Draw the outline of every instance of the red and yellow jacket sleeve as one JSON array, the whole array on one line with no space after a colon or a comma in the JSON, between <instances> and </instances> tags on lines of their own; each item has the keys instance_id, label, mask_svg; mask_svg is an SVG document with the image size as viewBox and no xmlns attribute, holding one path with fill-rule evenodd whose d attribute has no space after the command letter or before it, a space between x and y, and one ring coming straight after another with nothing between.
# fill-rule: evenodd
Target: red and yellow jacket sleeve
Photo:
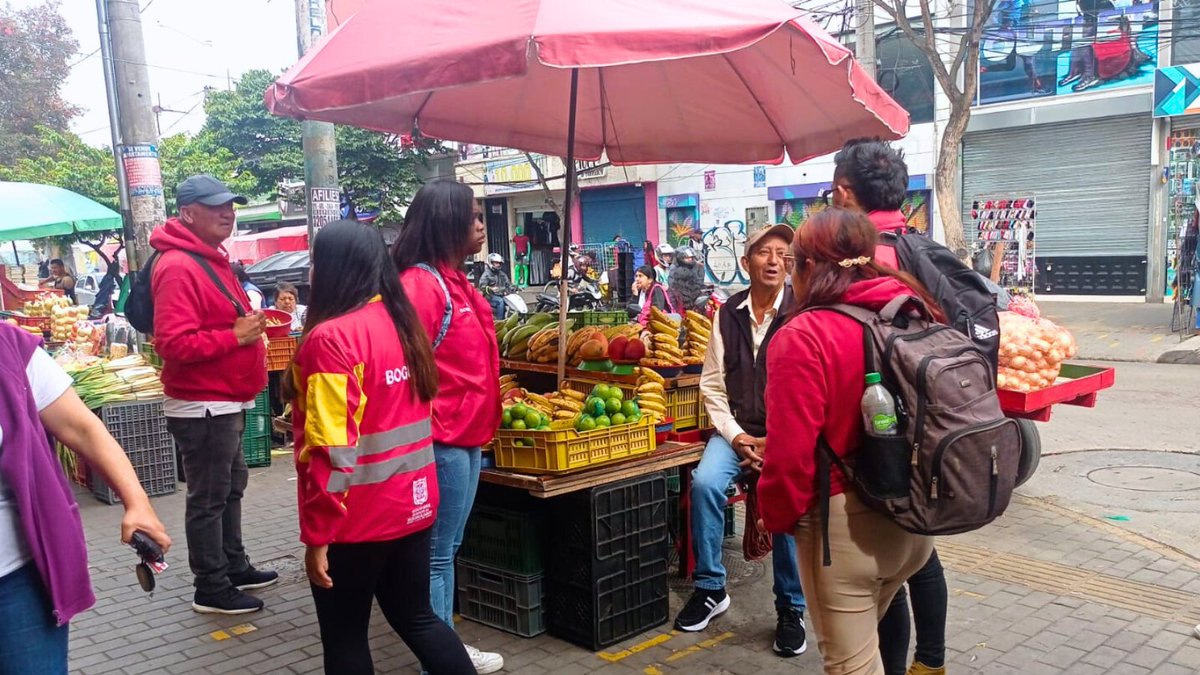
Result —
<instances>
[{"instance_id":1,"label":"red and yellow jacket sleeve","mask_svg":"<svg viewBox=\"0 0 1200 675\"><path fill-rule=\"evenodd\" d=\"M355 465L352 453L348 462L338 456L357 444L366 399L362 386L363 365L348 363L343 349L320 336L313 335L302 347L296 359L295 374L299 389L298 413L294 419L301 542L311 546L327 545L336 541L340 526L347 513L345 500L350 490L341 488L349 482L334 477L338 474L353 474Z\"/></svg>"}]
</instances>

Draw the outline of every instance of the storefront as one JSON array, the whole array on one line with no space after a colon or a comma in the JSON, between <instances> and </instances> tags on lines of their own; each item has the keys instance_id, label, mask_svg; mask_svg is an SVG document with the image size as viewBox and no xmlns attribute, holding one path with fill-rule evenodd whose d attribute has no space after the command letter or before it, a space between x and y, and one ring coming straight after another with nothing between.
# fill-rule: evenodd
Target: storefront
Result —
<instances>
[{"instance_id":1,"label":"storefront","mask_svg":"<svg viewBox=\"0 0 1200 675\"><path fill-rule=\"evenodd\" d=\"M768 188L768 199L773 202L775 222L788 224L795 228L804 223L807 219L827 206L824 196L833 187L831 182L778 186ZM907 195L900 209L905 213L910 228L923 233L929 233L931 218L931 194L929 178L922 175L910 176Z\"/></svg>"},{"instance_id":2,"label":"storefront","mask_svg":"<svg viewBox=\"0 0 1200 675\"><path fill-rule=\"evenodd\" d=\"M1175 304L1171 329L1189 335L1196 327L1195 313L1197 266L1197 231L1200 226L1200 213L1197 209L1197 193L1200 188L1200 75L1200 63L1159 69L1155 87L1154 114L1156 118L1168 118L1169 132L1166 138L1163 175L1165 186L1165 297Z\"/></svg>"},{"instance_id":3,"label":"storefront","mask_svg":"<svg viewBox=\"0 0 1200 675\"><path fill-rule=\"evenodd\" d=\"M1036 206L1036 292L1040 294L1112 296L1145 296L1147 292L1147 257L1150 221L1150 196L1153 119L1147 114L1075 119L1056 123L1015 125L967 133L963 140L962 187L963 220L969 242L974 240L972 205L993 200L1033 199Z\"/></svg>"}]
</instances>

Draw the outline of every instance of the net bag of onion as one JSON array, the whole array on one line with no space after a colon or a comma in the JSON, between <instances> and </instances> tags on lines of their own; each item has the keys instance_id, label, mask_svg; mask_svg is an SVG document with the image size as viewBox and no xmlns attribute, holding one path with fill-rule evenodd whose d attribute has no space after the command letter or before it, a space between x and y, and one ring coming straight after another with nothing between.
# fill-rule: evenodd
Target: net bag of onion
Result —
<instances>
[{"instance_id":1,"label":"net bag of onion","mask_svg":"<svg viewBox=\"0 0 1200 675\"><path fill-rule=\"evenodd\" d=\"M1052 385L1058 377L1062 362L1074 356L1077 350L1077 344L1070 332L1046 319L1035 319L1011 312L1000 312L1001 341L997 385L1000 389L1025 393L1044 389Z\"/></svg>"}]
</instances>

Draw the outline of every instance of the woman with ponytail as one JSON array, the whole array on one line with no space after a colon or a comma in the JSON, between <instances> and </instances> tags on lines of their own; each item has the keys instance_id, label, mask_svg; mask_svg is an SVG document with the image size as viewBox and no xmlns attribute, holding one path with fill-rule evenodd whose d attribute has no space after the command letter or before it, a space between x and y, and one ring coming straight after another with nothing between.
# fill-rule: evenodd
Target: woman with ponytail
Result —
<instances>
[{"instance_id":1,"label":"woman with ponytail","mask_svg":"<svg viewBox=\"0 0 1200 675\"><path fill-rule=\"evenodd\" d=\"M432 675L469 675L475 672L458 635L433 612L429 594L431 532L439 502L431 429L431 402L438 391L438 375L428 337L402 287L378 229L353 221L340 221L324 226L315 240L312 259L312 293L304 331L287 387L292 393L301 539L307 547L305 565L317 611L327 674L349 675L374 673L368 638L373 597L389 623Z\"/></svg>"},{"instance_id":2,"label":"woman with ponytail","mask_svg":"<svg viewBox=\"0 0 1200 675\"><path fill-rule=\"evenodd\" d=\"M818 439L825 439L833 452L853 463L864 430L859 405L865 389L863 326L847 316L818 308L841 303L878 311L898 296L913 295L922 298L938 320L943 320L941 311L915 278L876 262L877 229L864 214L835 207L816 214L797 230L793 243L793 285L798 313L779 329L769 345L767 359L767 438L763 469L758 485L760 517L769 531L795 535L801 579L827 674L880 675L884 673L876 627L900 585L930 558L933 539L911 534L862 503L841 473L833 470L828 508L828 534L832 565L823 567L821 509L817 496Z\"/></svg>"}]
</instances>

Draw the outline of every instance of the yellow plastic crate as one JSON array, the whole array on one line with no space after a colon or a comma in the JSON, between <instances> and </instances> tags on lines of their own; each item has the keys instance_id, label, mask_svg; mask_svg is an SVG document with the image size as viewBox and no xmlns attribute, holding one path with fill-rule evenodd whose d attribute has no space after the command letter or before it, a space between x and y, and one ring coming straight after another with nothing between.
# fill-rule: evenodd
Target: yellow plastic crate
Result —
<instances>
[{"instance_id":1,"label":"yellow plastic crate","mask_svg":"<svg viewBox=\"0 0 1200 675\"><path fill-rule=\"evenodd\" d=\"M690 385L666 390L666 405L667 415L674 419L675 430L680 431L700 428L701 415L707 421L707 416L703 409L698 385Z\"/></svg>"},{"instance_id":2,"label":"yellow plastic crate","mask_svg":"<svg viewBox=\"0 0 1200 675\"><path fill-rule=\"evenodd\" d=\"M494 456L497 467L528 473L540 474L570 472L650 453L656 448L655 429L649 417L643 416L639 422L578 433L574 429L549 431L511 430L499 429L494 442Z\"/></svg>"},{"instance_id":3,"label":"yellow plastic crate","mask_svg":"<svg viewBox=\"0 0 1200 675\"><path fill-rule=\"evenodd\" d=\"M603 384L607 386L616 386L620 388L625 399L635 398L636 386L628 384L601 380L579 379L567 379L562 382L569 389L589 396L596 385Z\"/></svg>"}]
</instances>

